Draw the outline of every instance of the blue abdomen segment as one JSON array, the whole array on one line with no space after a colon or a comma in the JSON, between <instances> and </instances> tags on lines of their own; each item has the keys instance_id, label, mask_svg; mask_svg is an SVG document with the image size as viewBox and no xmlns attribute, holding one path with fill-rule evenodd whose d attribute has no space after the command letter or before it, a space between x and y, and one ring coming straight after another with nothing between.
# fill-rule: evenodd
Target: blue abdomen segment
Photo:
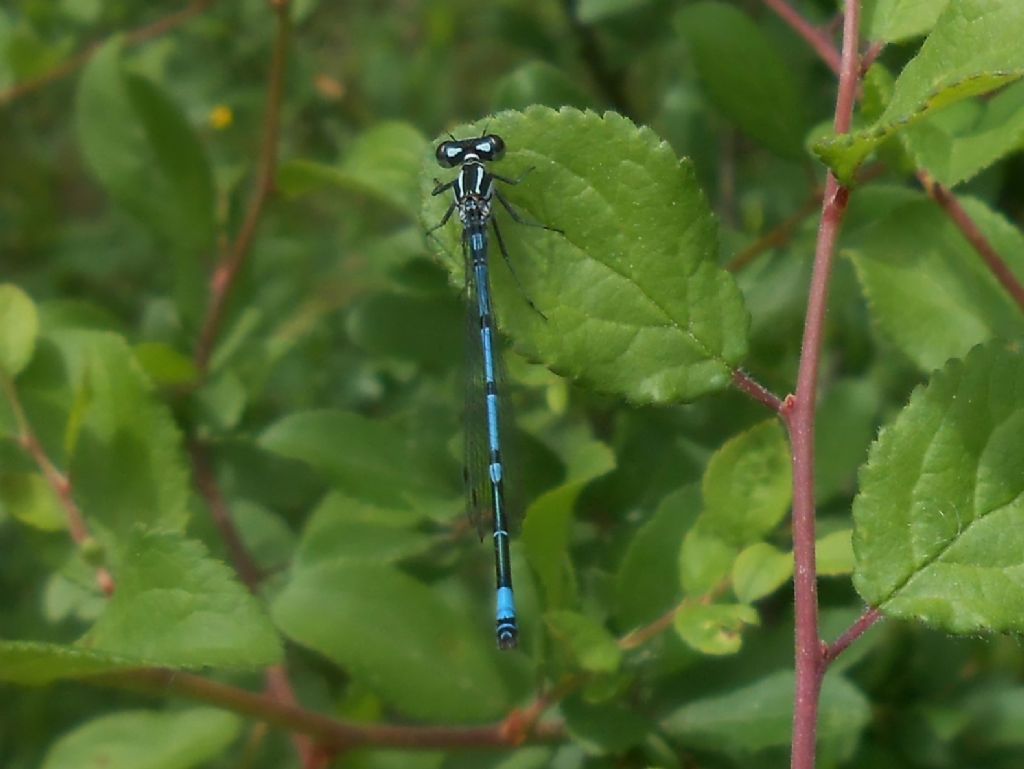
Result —
<instances>
[{"instance_id":1,"label":"blue abdomen segment","mask_svg":"<svg viewBox=\"0 0 1024 769\"><path fill-rule=\"evenodd\" d=\"M505 649L514 648L517 644L518 632L514 596L512 588L503 586L497 589L496 612L496 629L499 648Z\"/></svg>"}]
</instances>

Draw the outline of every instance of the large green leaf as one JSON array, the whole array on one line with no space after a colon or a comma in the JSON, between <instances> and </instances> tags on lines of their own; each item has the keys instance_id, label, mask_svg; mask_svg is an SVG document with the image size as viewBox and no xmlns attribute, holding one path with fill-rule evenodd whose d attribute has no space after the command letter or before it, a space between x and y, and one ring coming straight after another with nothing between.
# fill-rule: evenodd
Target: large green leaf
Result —
<instances>
[{"instance_id":1,"label":"large green leaf","mask_svg":"<svg viewBox=\"0 0 1024 769\"><path fill-rule=\"evenodd\" d=\"M971 97L990 92L1024 76L1024 47L1019 44L1024 31L1024 5L1017 0L958 0L947 5L919 52L897 78L891 100L874 124L849 134L825 137L814 144L814 150L844 183L849 183L860 164L884 141L934 111Z\"/></svg>"},{"instance_id":2,"label":"large green leaf","mask_svg":"<svg viewBox=\"0 0 1024 769\"><path fill-rule=\"evenodd\" d=\"M881 330L925 372L938 367L950 358L963 355L973 346L995 336L1011 338L1024 333L1024 319L1019 308L942 210L922 197L916 202L897 207L870 227L849 250L874 317ZM964 208L1018 276L1024 280L1024 237L1016 227L978 201L963 199Z\"/></svg>"},{"instance_id":3,"label":"large green leaf","mask_svg":"<svg viewBox=\"0 0 1024 769\"><path fill-rule=\"evenodd\" d=\"M79 647L37 642L0 641L0 681L32 686L38 686L64 679L81 679L104 674L144 667L146 663L142 660Z\"/></svg>"},{"instance_id":4,"label":"large green leaf","mask_svg":"<svg viewBox=\"0 0 1024 769\"><path fill-rule=\"evenodd\" d=\"M113 570L117 588L104 613L81 642L88 648L142 660L151 665L181 667L214 666L232 668L256 668L275 663L280 657L280 644L274 629L257 601L236 578L227 565L210 557L201 543L170 533L146 533L138 529L117 554Z\"/></svg>"},{"instance_id":5,"label":"large green leaf","mask_svg":"<svg viewBox=\"0 0 1024 769\"><path fill-rule=\"evenodd\" d=\"M564 235L512 223L498 204L496 215L522 288L518 289L502 259L491 258L496 312L521 352L559 372L638 402L685 401L728 386L732 369L745 357L748 317L732 277L718 267L715 223L688 161L679 161L665 142L619 115L537 107L521 112L503 112L486 121L487 130L502 135L508 147L508 158L494 165L493 171L514 178L532 169L518 186L499 185L524 216L564 230ZM441 250L458 286L465 283L458 224L453 220L430 241ZM421 175L424 198L423 223L427 228L439 222L452 197L429 195L438 169L431 154ZM480 135L484 122L456 129L458 136ZM541 312L529 308L524 292Z\"/></svg>"},{"instance_id":6,"label":"large green leaf","mask_svg":"<svg viewBox=\"0 0 1024 769\"><path fill-rule=\"evenodd\" d=\"M100 717L86 723L60 738L48 751L42 769L88 769L95 767L105 769L188 769L203 765L219 756L238 735L242 725L241 719L232 714L211 708L194 708L186 710L166 712L126 711Z\"/></svg>"},{"instance_id":7,"label":"large green leaf","mask_svg":"<svg viewBox=\"0 0 1024 769\"><path fill-rule=\"evenodd\" d=\"M0 289L0 375L14 377L28 364L34 351L38 329L38 314L34 303L21 289L11 284L1 284Z\"/></svg>"},{"instance_id":8,"label":"large green leaf","mask_svg":"<svg viewBox=\"0 0 1024 769\"><path fill-rule=\"evenodd\" d=\"M862 27L866 39L871 41L894 42L908 39L926 34L938 19L949 0L864 0Z\"/></svg>"},{"instance_id":9,"label":"large green leaf","mask_svg":"<svg viewBox=\"0 0 1024 769\"><path fill-rule=\"evenodd\" d=\"M860 477L861 490L854 504L855 586L864 599L890 616L919 619L949 632L1024 631L1024 404L1024 362L1019 343L992 342L972 350L965 359L952 361L912 396L909 404L879 436Z\"/></svg>"},{"instance_id":10,"label":"large green leaf","mask_svg":"<svg viewBox=\"0 0 1024 769\"><path fill-rule=\"evenodd\" d=\"M441 599L438 592L391 567L350 561L329 563L320 567L298 570L273 605L272 614L280 629L295 642L319 652L347 670L354 680L374 691L390 705L409 716L436 721L489 719L501 714L508 704L506 687L498 671L492 637L481 629L492 626L482 616L477 627L466 612L455 611Z\"/></svg>"},{"instance_id":11,"label":"large green leaf","mask_svg":"<svg viewBox=\"0 0 1024 769\"><path fill-rule=\"evenodd\" d=\"M753 19L733 5L707 1L686 6L676 17L675 26L687 41L698 72L711 102L744 132L778 154L788 157L802 157L804 152L804 138L808 125L804 117L804 100L794 75L773 43Z\"/></svg>"},{"instance_id":12,"label":"large green leaf","mask_svg":"<svg viewBox=\"0 0 1024 769\"><path fill-rule=\"evenodd\" d=\"M106 332L62 330L46 335L61 354L74 405L65 434L65 448L70 455L70 473L74 480L75 497L88 519L116 537L127 534L136 523L146 523L169 529L182 529L186 520L190 485L181 448L181 436L167 407L157 400L131 349L121 337Z\"/></svg>"},{"instance_id":13,"label":"large green leaf","mask_svg":"<svg viewBox=\"0 0 1024 769\"><path fill-rule=\"evenodd\" d=\"M79 143L87 165L111 196L169 242L190 253L213 246L215 204L212 176L203 147L181 112L155 84L126 70L121 63L121 41L116 37L100 49L83 71L77 95L76 124Z\"/></svg>"},{"instance_id":14,"label":"large green leaf","mask_svg":"<svg viewBox=\"0 0 1024 769\"><path fill-rule=\"evenodd\" d=\"M743 755L774 747L788 746L791 740L794 677L791 671L779 671L743 688L691 702L673 712L662 723L663 729L685 745L727 751L734 754ZM833 674L825 678L819 706L818 733L819 745L841 754L851 752L870 717L869 703L861 692L842 677Z\"/></svg>"}]
</instances>

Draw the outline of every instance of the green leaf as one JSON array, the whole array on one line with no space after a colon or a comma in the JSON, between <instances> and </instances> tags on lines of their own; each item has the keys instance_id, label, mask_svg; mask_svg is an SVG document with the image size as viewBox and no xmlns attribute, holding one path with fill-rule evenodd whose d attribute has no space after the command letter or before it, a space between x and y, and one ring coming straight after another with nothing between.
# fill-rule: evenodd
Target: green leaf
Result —
<instances>
[{"instance_id":1,"label":"green leaf","mask_svg":"<svg viewBox=\"0 0 1024 769\"><path fill-rule=\"evenodd\" d=\"M714 591L727 577L738 554L738 547L705 530L699 523L688 532L679 551L679 567L680 581L687 595L694 597L704 596Z\"/></svg>"},{"instance_id":2,"label":"green leaf","mask_svg":"<svg viewBox=\"0 0 1024 769\"><path fill-rule=\"evenodd\" d=\"M0 284L0 374L13 378L24 369L31 359L34 352L39 323L36 307L29 296L12 284Z\"/></svg>"},{"instance_id":3,"label":"green leaf","mask_svg":"<svg viewBox=\"0 0 1024 769\"><path fill-rule=\"evenodd\" d=\"M565 107L558 111L536 106L521 113L505 111L487 120L488 130L502 135L509 147L506 159L494 165L494 172L514 178L532 169L518 186L504 185L502 190L523 216L563 230L565 234L514 225L500 209L496 214L522 289L517 288L501 259L492 260L495 303L503 325L523 354L563 374L639 402L687 401L728 386L732 369L745 357L748 317L732 277L718 267L716 227L689 161L681 161L652 132L610 112L602 116ZM457 223L451 222L429 240L440 250L457 286L464 285L465 276ZM425 161L422 177L424 227L439 223L451 199L429 196L437 169L432 155ZM482 123L456 129L460 136L480 135ZM523 293L533 301L540 313L529 308Z\"/></svg>"},{"instance_id":4,"label":"green leaf","mask_svg":"<svg viewBox=\"0 0 1024 769\"><path fill-rule=\"evenodd\" d=\"M676 613L674 620L675 630L684 642L699 652L710 655L728 655L738 653L742 644L742 631L745 625L759 625L759 616L753 607L740 604L729 605L723 604L715 604L707 605L694 603L686 606Z\"/></svg>"},{"instance_id":5,"label":"green leaf","mask_svg":"<svg viewBox=\"0 0 1024 769\"><path fill-rule=\"evenodd\" d=\"M632 746L641 744L655 726L650 720L624 704L616 702L596 704L589 703L579 696L566 698L559 706L565 718L565 725L570 735L591 753L622 753Z\"/></svg>"},{"instance_id":6,"label":"green leaf","mask_svg":"<svg viewBox=\"0 0 1024 769\"><path fill-rule=\"evenodd\" d=\"M493 86L493 104L496 109L525 109L534 104L542 104L550 106L570 106L582 109L593 106L594 100L572 79L561 69L547 62L536 60L526 62L499 79Z\"/></svg>"},{"instance_id":7,"label":"green leaf","mask_svg":"<svg viewBox=\"0 0 1024 769\"><path fill-rule=\"evenodd\" d=\"M1024 7L1016 0L958 0L947 5L919 52L898 77L891 100L884 112L872 125L849 134L830 136L815 142L813 149L844 183L851 183L857 168L881 143L934 111L971 97L987 93L1014 82L1024 75L1024 48L1018 43L1024 31Z\"/></svg>"},{"instance_id":8,"label":"green leaf","mask_svg":"<svg viewBox=\"0 0 1024 769\"><path fill-rule=\"evenodd\" d=\"M615 639L604 626L588 616L570 611L553 611L545 614L545 620L553 636L564 645L568 647L581 669L594 673L615 673L621 664L622 653Z\"/></svg>"},{"instance_id":9,"label":"green leaf","mask_svg":"<svg viewBox=\"0 0 1024 769\"><path fill-rule=\"evenodd\" d=\"M865 32L865 38L871 41L894 42L906 40L926 34L934 25L950 0L867 0L864 4L862 20L862 28Z\"/></svg>"},{"instance_id":10,"label":"green leaf","mask_svg":"<svg viewBox=\"0 0 1024 769\"><path fill-rule=\"evenodd\" d=\"M741 552L733 565L732 576L733 592L742 603L751 603L773 593L790 579L793 573L793 558L791 553L781 551L768 543L761 542L751 545Z\"/></svg>"},{"instance_id":11,"label":"green leaf","mask_svg":"<svg viewBox=\"0 0 1024 769\"><path fill-rule=\"evenodd\" d=\"M113 570L117 588L105 612L81 642L88 648L144 660L149 664L177 667L213 666L231 668L257 668L279 661L281 650L277 635L257 601L237 580L228 566L210 557L201 543L173 533L147 533L137 529L116 555Z\"/></svg>"},{"instance_id":12,"label":"green leaf","mask_svg":"<svg viewBox=\"0 0 1024 769\"><path fill-rule=\"evenodd\" d=\"M98 651L56 644L34 642L0 641L0 680L21 685L38 686L65 679L79 679L136 668L144 666L144 661Z\"/></svg>"},{"instance_id":13,"label":"green leaf","mask_svg":"<svg viewBox=\"0 0 1024 769\"><path fill-rule=\"evenodd\" d=\"M1024 630L1024 589L1021 582L1024 522L1024 408L1019 394L1024 391L1024 363L1019 344L994 342L973 349L964 360L953 360L924 387L918 388L896 420L884 429L873 446L860 479L861 490L854 503L855 587L869 605L880 608L888 617L915 618L952 633Z\"/></svg>"},{"instance_id":14,"label":"green leaf","mask_svg":"<svg viewBox=\"0 0 1024 769\"><path fill-rule=\"evenodd\" d=\"M635 534L628 547L617 572L615 588L615 615L622 630L632 628L654 620L681 600L678 558L683 537L694 521L701 506L699 489L694 483L668 495L658 507L654 514Z\"/></svg>"},{"instance_id":15,"label":"green leaf","mask_svg":"<svg viewBox=\"0 0 1024 769\"><path fill-rule=\"evenodd\" d=\"M67 528L67 517L57 497L48 483L40 474L34 473L0 472L0 509L25 524L44 531L59 531Z\"/></svg>"},{"instance_id":16,"label":"green leaf","mask_svg":"<svg viewBox=\"0 0 1024 769\"><path fill-rule=\"evenodd\" d=\"M188 357L169 345L156 342L149 342L137 345L134 349L136 358L143 369L156 386L168 388L184 388L199 382L200 375L195 363Z\"/></svg>"},{"instance_id":17,"label":"green leaf","mask_svg":"<svg viewBox=\"0 0 1024 769\"><path fill-rule=\"evenodd\" d=\"M242 720L233 714L212 708L193 708L185 710L165 712L125 711L96 718L78 727L58 740L47 753L42 769L85 769L90 766L106 769L189 769L203 765L221 755L241 732Z\"/></svg>"},{"instance_id":18,"label":"green leaf","mask_svg":"<svg viewBox=\"0 0 1024 769\"><path fill-rule=\"evenodd\" d=\"M714 535L739 548L752 543L772 532L788 511L792 496L792 483L788 441L779 422L773 419L761 423L728 441L714 454L709 462L702 481L702 489L705 509L698 521L703 533Z\"/></svg>"},{"instance_id":19,"label":"green leaf","mask_svg":"<svg viewBox=\"0 0 1024 769\"><path fill-rule=\"evenodd\" d=\"M422 511L425 503L431 505L449 502L455 494L454 479L459 475L447 456L430 456L411 445L407 432L382 421L369 419L355 413L333 410L297 412L285 417L267 429L258 440L260 446L279 455L305 462L324 474L345 494L379 506Z\"/></svg>"},{"instance_id":20,"label":"green leaf","mask_svg":"<svg viewBox=\"0 0 1024 769\"><path fill-rule=\"evenodd\" d=\"M295 568L314 568L337 561L359 561L377 563L388 563L420 551L429 546L431 540L413 529L421 518L408 509L389 509L365 503L335 492L328 495L312 514L306 523L295 559Z\"/></svg>"},{"instance_id":21,"label":"green leaf","mask_svg":"<svg viewBox=\"0 0 1024 769\"><path fill-rule=\"evenodd\" d=\"M939 112L909 129L904 142L918 166L927 169L936 180L949 187L970 179L1004 157L1019 151L1024 144L1024 82L1019 82L998 93L990 99L964 101Z\"/></svg>"},{"instance_id":22,"label":"green leaf","mask_svg":"<svg viewBox=\"0 0 1024 769\"><path fill-rule=\"evenodd\" d=\"M842 576L852 573L854 569L854 556L851 539L853 531L845 529L833 532L819 539L816 543L817 569L819 576Z\"/></svg>"},{"instance_id":23,"label":"green leaf","mask_svg":"<svg viewBox=\"0 0 1024 769\"><path fill-rule=\"evenodd\" d=\"M675 26L688 42L695 66L711 102L744 132L771 150L786 157L797 158L804 156L804 137L809 127L804 115L804 99L797 85L797 80L770 39L752 19L734 6L719 2L698 2L683 9L676 17Z\"/></svg>"},{"instance_id":24,"label":"green leaf","mask_svg":"<svg viewBox=\"0 0 1024 769\"><path fill-rule=\"evenodd\" d=\"M650 4L650 0L579 0L576 6L576 16L580 23L587 24L593 24L629 11L638 9Z\"/></svg>"},{"instance_id":25,"label":"green leaf","mask_svg":"<svg viewBox=\"0 0 1024 769\"><path fill-rule=\"evenodd\" d=\"M418 178L423 154L428 151L426 140L416 128L406 122L383 122L360 134L347 150L341 162L335 166L307 160L293 160L283 164L279 172L278 183L284 193L293 196L305 194L325 185L336 186L361 195L368 195L413 218L419 209Z\"/></svg>"},{"instance_id":26,"label":"green leaf","mask_svg":"<svg viewBox=\"0 0 1024 769\"><path fill-rule=\"evenodd\" d=\"M718 751L726 747L730 753L744 755L769 748L788 747L791 739L794 677L791 671L779 671L743 688L688 703L671 714L662 723L663 728L685 745ZM863 694L845 679L836 675L827 675L821 691L817 736L820 746L842 746L849 750L856 746L860 734L870 719L870 706Z\"/></svg>"},{"instance_id":27,"label":"green leaf","mask_svg":"<svg viewBox=\"0 0 1024 769\"><path fill-rule=\"evenodd\" d=\"M436 369L453 367L465 353L463 340L466 311L464 304L449 296L416 297L392 293L379 293L367 297L354 306L347 317L347 331L352 341L372 354L406 360ZM417 322L411 324L408 318L416 318Z\"/></svg>"},{"instance_id":28,"label":"green leaf","mask_svg":"<svg viewBox=\"0 0 1024 769\"><path fill-rule=\"evenodd\" d=\"M924 199L898 207L868 228L849 251L874 317L882 332L925 372L943 365L947 359L964 355L971 347L994 337L1014 338L1024 332L1024 318L1016 305L947 216L934 204ZM964 208L1019 278L1024 278L1024 237L1015 226L977 200L961 199Z\"/></svg>"},{"instance_id":29,"label":"green leaf","mask_svg":"<svg viewBox=\"0 0 1024 769\"><path fill-rule=\"evenodd\" d=\"M819 407L815 427L815 497L820 503L840 494L852 493L856 471L866 458L868 448L875 435L876 420L881 398L878 385L871 381L849 378L838 380L829 386Z\"/></svg>"},{"instance_id":30,"label":"green leaf","mask_svg":"<svg viewBox=\"0 0 1024 769\"><path fill-rule=\"evenodd\" d=\"M483 720L501 715L509 703L505 686L496 666L497 651L492 648L493 638L480 632L488 624L481 619L476 628L465 612L457 612L442 601L438 592L392 568L367 563L337 562L297 572L273 604L272 615L283 632L296 642L317 651L345 668L354 680L370 688L388 704L406 715L431 721Z\"/></svg>"},{"instance_id":31,"label":"green leaf","mask_svg":"<svg viewBox=\"0 0 1024 769\"><path fill-rule=\"evenodd\" d=\"M181 112L155 84L137 75L126 72L121 63L121 41L116 37L100 49L85 68L79 83L76 107L76 128L81 151L89 168L110 195L164 238L188 252L196 252L213 247L215 202L211 171L202 145Z\"/></svg>"},{"instance_id":32,"label":"green leaf","mask_svg":"<svg viewBox=\"0 0 1024 769\"><path fill-rule=\"evenodd\" d=\"M181 436L167 407L155 399L151 385L130 348L121 337L106 332L69 330L51 332L46 338L55 343L61 355L74 400L64 440L71 455L69 473L75 480L75 498L91 523L103 524L97 534L126 535L138 522L178 531L185 525L190 487L181 447Z\"/></svg>"}]
</instances>

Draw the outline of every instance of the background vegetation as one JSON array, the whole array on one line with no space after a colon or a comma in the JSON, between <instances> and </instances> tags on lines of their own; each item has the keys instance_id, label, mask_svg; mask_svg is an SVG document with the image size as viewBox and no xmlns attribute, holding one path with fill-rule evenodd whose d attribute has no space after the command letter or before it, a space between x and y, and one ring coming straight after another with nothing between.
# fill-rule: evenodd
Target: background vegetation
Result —
<instances>
[{"instance_id":1,"label":"background vegetation","mask_svg":"<svg viewBox=\"0 0 1024 769\"><path fill-rule=\"evenodd\" d=\"M0 765L13 769L248 767L796 767L1018 767L1024 759L1024 658L1012 633L1024 630L1022 564L1024 251L1020 147L1024 141L1024 11L1017 0L712 1L420 2L29 0L0 10L0 681ZM525 520L513 551L524 643L514 654L494 649L492 554L464 519L460 473L465 322L455 224L426 241L446 204L431 197L436 136L469 135L487 125L510 144L503 175L534 169L509 195L527 215L565 230L564 237L501 224L526 292L549 319L533 314L498 259L494 280L517 426L513 470Z\"/></svg>"}]
</instances>

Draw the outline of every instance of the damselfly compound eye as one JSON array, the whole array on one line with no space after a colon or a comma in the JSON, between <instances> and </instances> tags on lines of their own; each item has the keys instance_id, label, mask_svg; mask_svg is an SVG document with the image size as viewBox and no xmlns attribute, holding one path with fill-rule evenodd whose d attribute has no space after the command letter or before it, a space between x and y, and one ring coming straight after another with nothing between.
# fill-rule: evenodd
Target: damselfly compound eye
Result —
<instances>
[{"instance_id":1,"label":"damselfly compound eye","mask_svg":"<svg viewBox=\"0 0 1024 769\"><path fill-rule=\"evenodd\" d=\"M461 143L453 141L445 141L438 146L436 152L436 159L440 166L447 168L451 168L459 165L462 161L465 151Z\"/></svg>"}]
</instances>

